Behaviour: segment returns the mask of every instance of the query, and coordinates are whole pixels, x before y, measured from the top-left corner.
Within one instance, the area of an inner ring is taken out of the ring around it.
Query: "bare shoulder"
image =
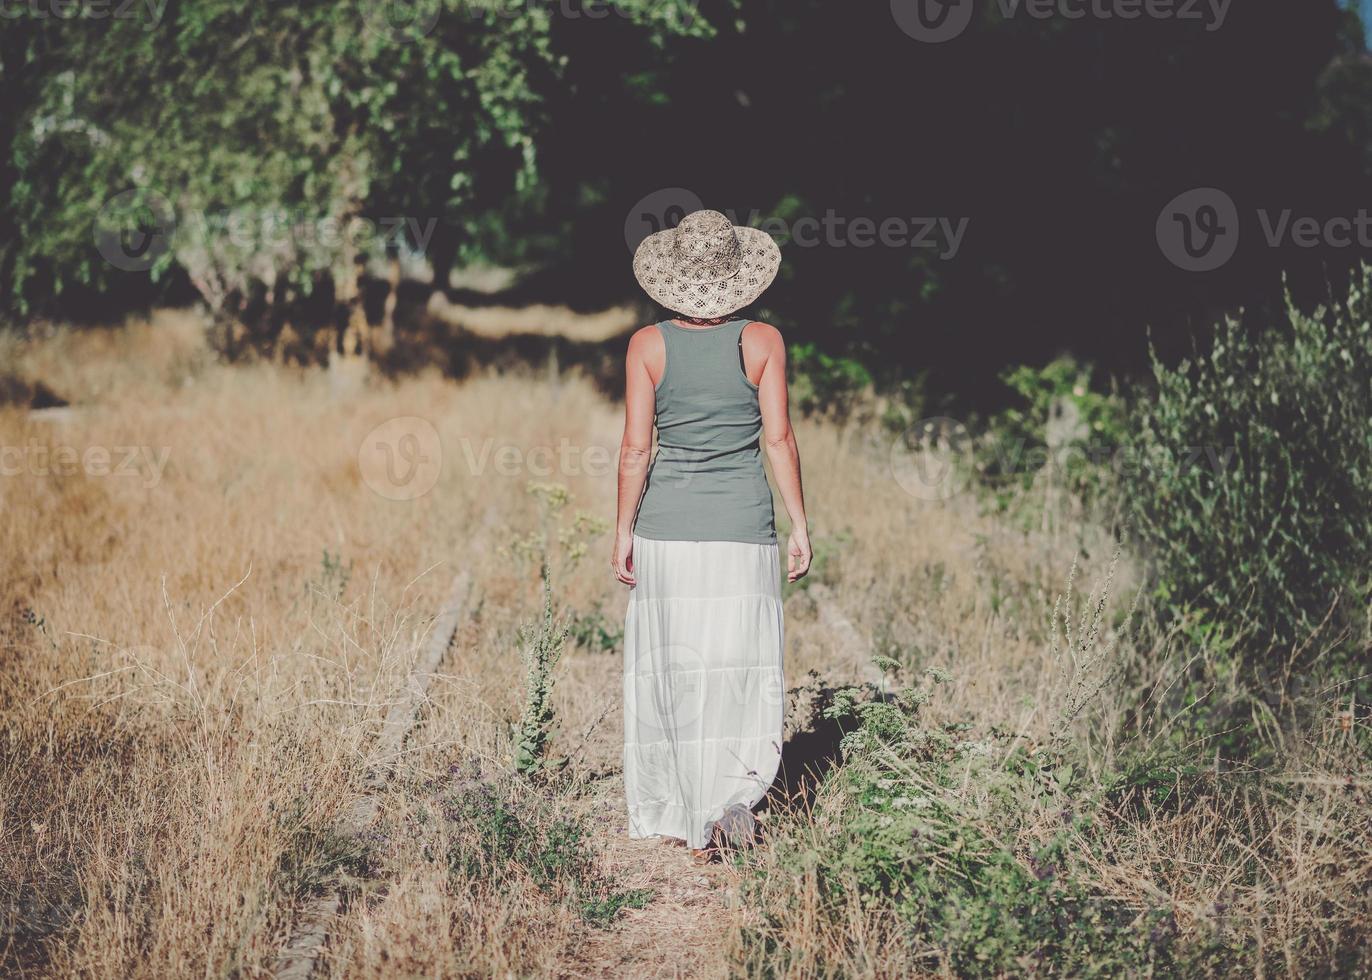
[[[664,350],[665,346],[660,331],[656,325],[647,325],[636,330],[630,337],[628,348],[629,356],[647,357]]]
[[[745,326],[742,337],[745,344],[757,351],[769,357],[776,355],[785,356],[785,344],[781,332],[773,325],[759,321],[752,321]]]

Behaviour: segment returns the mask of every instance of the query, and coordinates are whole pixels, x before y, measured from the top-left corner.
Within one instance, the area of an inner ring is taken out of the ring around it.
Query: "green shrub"
[[[613,653],[620,649],[624,638],[622,621],[617,618],[613,620],[606,615],[598,602],[588,612],[573,614],[568,625],[570,638],[579,648],[595,653]]]
[[[1120,469],[1123,505],[1155,565],[1160,599],[1174,613],[1194,607],[1267,647],[1296,645],[1308,638],[1336,605],[1335,622],[1344,626],[1356,621],[1366,594],[1372,545],[1372,272],[1366,268],[1343,302],[1306,315],[1290,307],[1288,325],[1254,331],[1230,319],[1217,329],[1210,351],[1170,368],[1155,360],[1156,391],[1140,398],[1132,414],[1130,451]]]
[[[1008,434],[1049,445],[1086,444],[1091,441],[1113,445],[1122,437],[1123,415],[1119,398],[1092,387],[1093,367],[1079,363],[1071,356],[1062,356],[1040,368],[1021,366],[1009,369],[1002,374],[1001,380],[1023,400],[1023,406],[1008,409],[997,418],[998,425]]]
[[[791,378],[792,398],[797,409],[805,416],[820,415],[843,421],[851,415],[861,395],[872,386],[872,376],[859,360],[849,357],[828,355],[812,343],[798,343],[788,348],[788,365]]]
[[[923,707],[933,695],[933,688],[906,688],[886,702],[863,701],[858,689],[836,692],[831,713],[858,721],[842,742],[842,764],[828,777],[811,814],[778,828],[772,841],[773,873],[816,874],[826,907],[838,910],[850,899],[865,908],[888,908],[902,925],[906,941],[932,972],[960,976],[1017,976],[1048,972],[1060,976],[1164,975],[1173,964],[1174,929],[1168,908],[1140,909],[1110,897],[1096,885],[1087,864],[1096,834],[1097,799],[1082,776],[1082,768],[1054,749],[1028,747],[1022,738],[996,731],[975,738],[967,726],[928,727],[919,723]],[[745,933],[744,943],[765,945],[773,956],[785,957],[764,928]]]
[[[606,928],[624,908],[644,908],[654,894],[648,889],[623,889],[601,865],[590,842],[590,832],[581,820],[556,810],[523,785],[508,779],[483,778],[479,766],[472,764],[465,768],[454,766],[450,771],[451,779],[436,796],[452,835],[446,856],[449,873],[462,888],[477,881],[497,891],[506,890],[515,879],[528,878],[539,889],[575,909],[585,922]]]
[[[1111,484],[1109,463],[1122,443],[1124,412],[1122,400],[1115,394],[1098,390],[1092,386],[1093,369],[1065,355],[1040,368],[1021,366],[1003,372],[1002,380],[1022,401],[993,417],[977,452],[978,470],[989,486],[999,491],[996,502],[1003,511],[1009,509],[1047,466],[1052,468],[1054,484],[1084,499],[1091,499]]]

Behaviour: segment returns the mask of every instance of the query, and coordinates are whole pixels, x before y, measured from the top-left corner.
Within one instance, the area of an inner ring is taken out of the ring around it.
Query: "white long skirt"
[[[770,787],[780,764],[784,705],[783,626],[778,545],[715,541],[660,541],[635,536],[633,550],[634,585],[626,613],[624,677],[625,726],[624,773],[631,837],[666,836],[685,840],[691,847],[704,848],[724,810],[735,805],[754,807]]]

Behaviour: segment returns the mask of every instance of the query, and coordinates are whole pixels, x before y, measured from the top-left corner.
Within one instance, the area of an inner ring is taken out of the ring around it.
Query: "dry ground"
[[[679,848],[626,839],[619,772],[618,649],[571,648],[558,669],[556,754],[572,758],[564,774],[536,794],[589,822],[596,861],[623,887],[652,889],[646,907],[622,910],[608,930],[588,925],[569,903],[516,876],[497,889],[464,878],[442,857],[466,846],[433,803],[472,760],[492,779],[510,770],[510,727],[524,695],[517,629],[540,609],[533,531],[547,530],[559,608],[616,629],[625,597],[606,571],[609,536],[584,522],[567,538],[579,512],[610,524],[620,410],[578,377],[485,375],[458,384],[433,375],[339,386],[321,372],[215,363],[193,318],[165,313],[125,328],[6,342],[2,361],[74,402],[55,418],[0,407],[0,444],[8,453],[0,483],[2,643],[0,650],[0,905],[7,909],[0,951],[6,972],[100,976],[267,975],[306,897],[341,875],[353,898],[324,959],[329,975],[720,976],[733,970],[731,937],[750,913],[737,905],[731,868],[697,868]],[[939,711],[1041,735],[1052,676],[1044,639],[1047,609],[1078,551],[1090,581],[1110,558],[1104,539],[1064,527],[1024,532],[981,516],[973,500],[918,501],[893,479],[883,440],[867,429],[804,423],[799,430],[825,604],[806,588],[787,592],[787,675],[798,685],[811,670],[830,683],[869,677],[868,653],[894,637],[954,674]],[[368,868],[351,865],[329,833],[370,765],[370,743],[458,567],[470,570],[479,588],[386,795]],[[548,516],[529,483],[565,486],[572,502]],[[397,472],[437,478],[416,500]]]

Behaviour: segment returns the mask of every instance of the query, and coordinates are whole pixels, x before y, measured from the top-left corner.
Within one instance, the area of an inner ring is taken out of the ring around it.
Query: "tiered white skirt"
[[[666,836],[685,840],[691,847],[704,847],[724,810],[735,805],[754,807],[770,787],[780,764],[784,704],[783,629],[778,545],[717,541],[660,541],[635,536],[633,552],[634,585],[626,614],[624,678],[625,726],[624,773],[631,837]]]

